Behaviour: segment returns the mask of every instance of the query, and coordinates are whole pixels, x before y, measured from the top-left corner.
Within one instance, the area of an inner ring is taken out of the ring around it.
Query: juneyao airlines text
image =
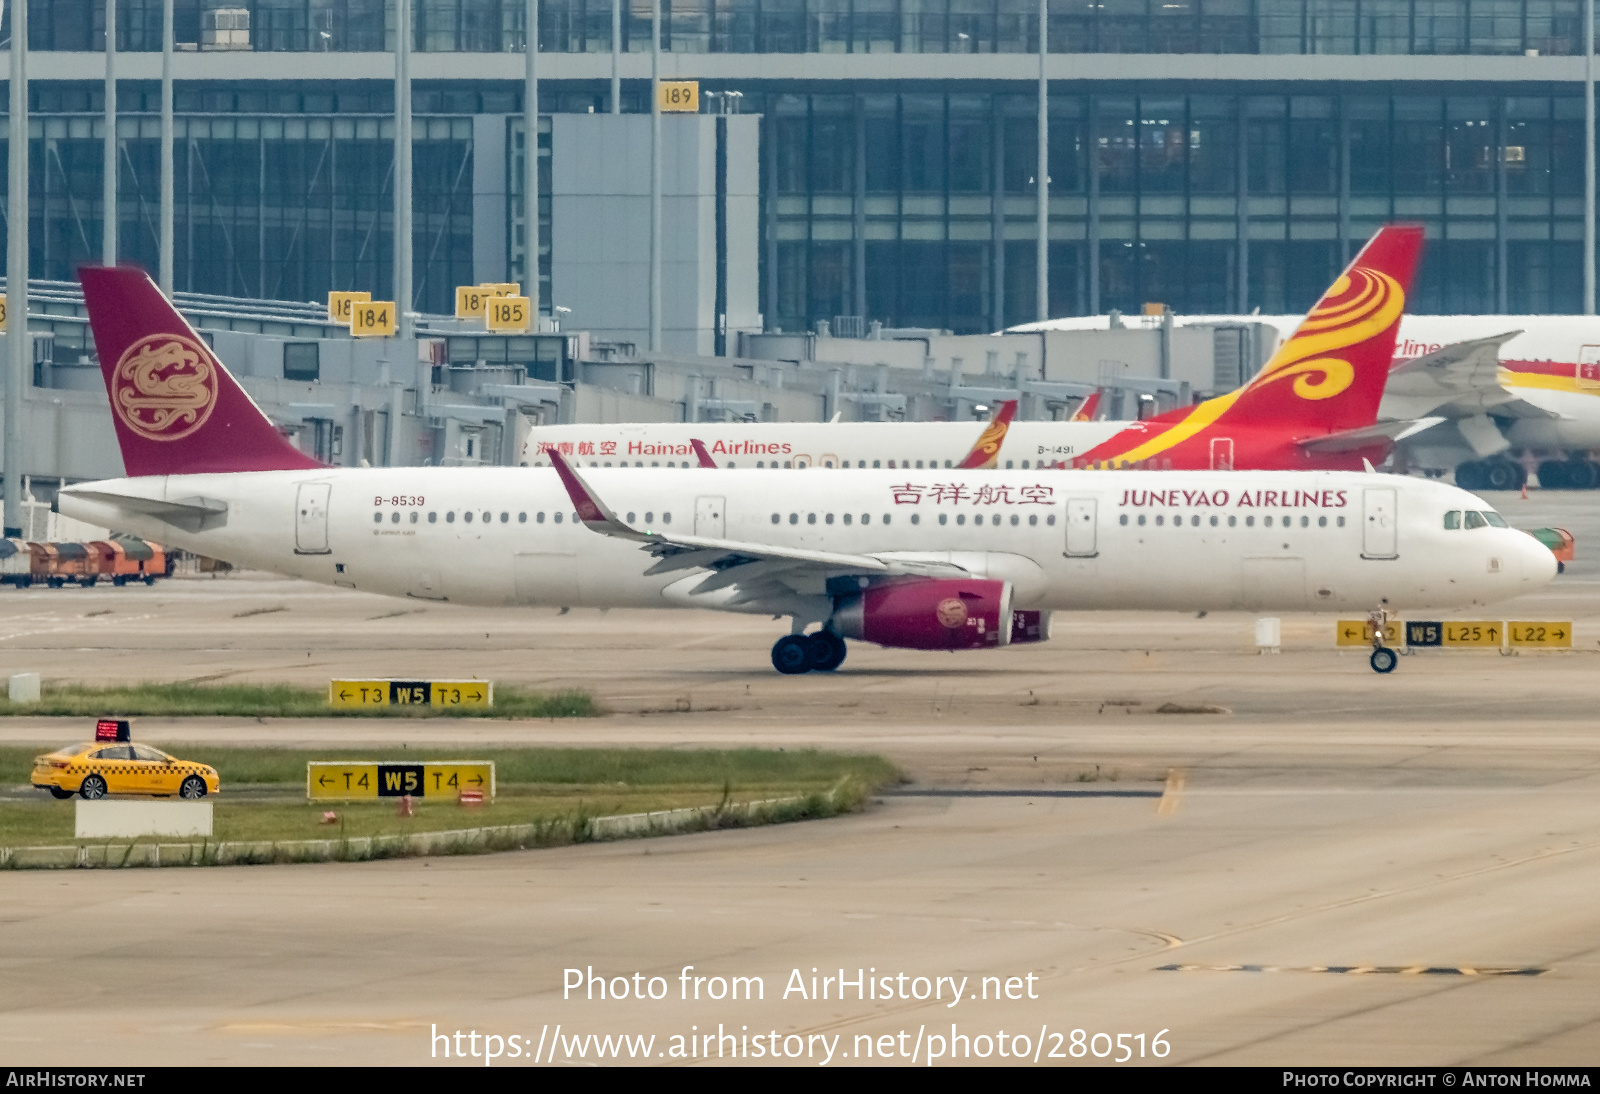
[[[1039,999],[1036,989],[1037,973],[1010,976],[924,975],[905,972],[878,974],[875,968],[837,971],[837,975],[813,968],[808,975],[796,967],[788,976],[781,994],[774,997],[783,1001],[870,1000],[937,1000],[952,1008],[964,1000],[1006,1000]],[[682,968],[674,986],[666,977],[641,973],[609,976],[595,973],[593,967],[564,969],[563,999],[661,1001],[671,998],[681,1001],[766,1000],[764,976],[699,975],[690,964]]]

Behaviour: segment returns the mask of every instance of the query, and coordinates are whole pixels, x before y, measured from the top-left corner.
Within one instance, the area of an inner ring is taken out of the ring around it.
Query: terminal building
[[[1023,394],[1025,416],[1063,416],[1084,384],[1108,384],[1150,409],[1234,384],[1272,348],[1251,324],[1193,334],[1140,325],[1074,341],[980,337],[1037,316],[1038,3],[1015,0],[662,0],[660,76],[699,81],[702,114],[664,119],[663,339],[659,353],[647,348],[650,5],[621,5],[615,52],[612,2],[545,0],[540,4],[540,331],[524,337],[487,336],[449,318],[456,285],[528,279],[523,197],[524,0],[412,0],[413,290],[418,346],[354,346],[320,311],[330,289],[394,295],[395,3],[391,0],[175,0],[174,291],[261,402],[307,450],[336,463],[505,462],[522,421],[970,417],[1009,389]],[[1241,314],[1303,311],[1381,222],[1422,221],[1429,241],[1411,309],[1418,312],[1582,312],[1585,185],[1582,8],[1575,0],[1049,0],[1048,41],[1048,315],[1136,314],[1153,301],[1179,312]],[[162,0],[117,0],[116,29],[118,203],[109,216],[103,201],[105,0],[29,0],[31,277],[38,280],[34,385],[27,391],[28,473],[47,481],[117,473],[114,450],[54,422],[94,412],[93,353],[70,283],[113,226],[121,259],[157,268]]]

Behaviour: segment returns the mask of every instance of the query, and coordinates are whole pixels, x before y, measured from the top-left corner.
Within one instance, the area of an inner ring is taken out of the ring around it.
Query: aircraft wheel
[[[1379,647],[1373,651],[1369,660],[1372,669],[1379,674],[1387,674],[1393,672],[1398,664],[1398,656],[1395,650],[1386,647]]]
[[[1489,490],[1508,490],[1520,488],[1519,480],[1522,476],[1522,468],[1508,460],[1493,460],[1486,463],[1481,477]]]
[[[811,660],[812,671],[834,671],[845,660],[847,649],[844,639],[831,631],[822,630],[809,635],[806,639]]]
[[[1468,462],[1460,465],[1455,469],[1455,483],[1459,488],[1470,491],[1484,489],[1486,485],[1481,463],[1475,462]]]
[[[807,638],[797,635],[788,635],[779,639],[772,648],[771,657],[774,668],[782,674],[791,675],[803,674],[811,671],[812,665],[810,646]]]
[[[1538,465],[1537,472],[1538,479],[1542,489],[1564,489],[1569,487],[1569,482],[1566,462],[1551,460],[1542,462]]]
[[[1568,485],[1573,489],[1585,490],[1594,489],[1600,485],[1600,468],[1588,460],[1573,460],[1567,465],[1566,474]]]

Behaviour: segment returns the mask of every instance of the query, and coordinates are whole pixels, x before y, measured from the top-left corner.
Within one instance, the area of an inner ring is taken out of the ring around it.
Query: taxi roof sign
[[[97,720],[94,739],[98,742],[105,741],[126,742],[131,739],[130,724],[128,720],[102,719]]]

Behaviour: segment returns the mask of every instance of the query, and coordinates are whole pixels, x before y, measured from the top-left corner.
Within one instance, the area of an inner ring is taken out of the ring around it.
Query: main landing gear
[[[794,675],[815,671],[834,671],[844,660],[848,651],[844,639],[831,631],[824,629],[808,635],[786,635],[774,644],[771,655],[773,665],[781,674]]]

